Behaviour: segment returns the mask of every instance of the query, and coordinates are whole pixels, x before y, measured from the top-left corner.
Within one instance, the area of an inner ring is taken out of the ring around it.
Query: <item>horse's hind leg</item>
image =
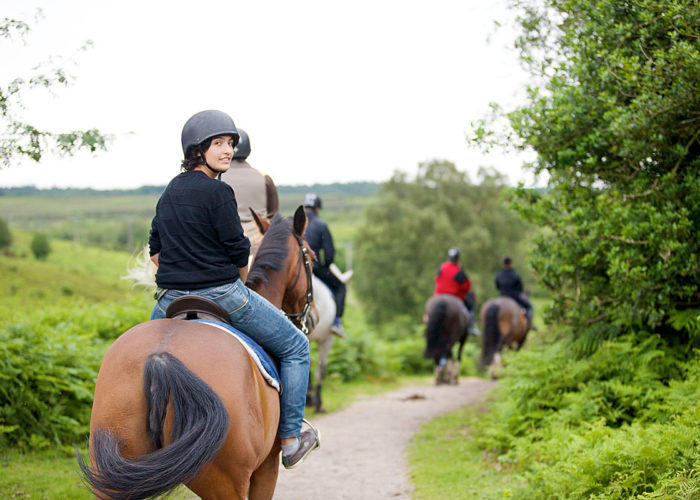
[[[446,373],[446,383],[450,385],[458,385],[459,367],[459,361],[456,359],[449,358],[446,367],[447,368]]]
[[[221,469],[212,464],[208,464],[210,468],[205,470],[204,474],[199,474],[192,482],[185,484],[203,500],[224,500],[228,499],[241,500],[245,500],[249,482],[249,473],[241,470]]]
[[[319,340],[318,345],[319,346],[318,353],[318,360],[316,374],[316,379],[315,410],[319,413],[325,413],[326,411],[322,402],[322,386],[325,375],[329,353],[333,343],[334,337],[333,333],[330,333],[326,338]]]
[[[280,448],[276,443],[271,452],[262,464],[252,474],[250,482],[249,500],[269,500],[273,498],[276,483],[279,470],[279,460]]]

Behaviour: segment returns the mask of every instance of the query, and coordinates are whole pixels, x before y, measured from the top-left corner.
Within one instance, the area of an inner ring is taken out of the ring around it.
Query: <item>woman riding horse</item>
[[[89,482],[105,496],[112,497],[126,485],[103,481],[114,458],[119,463],[122,436],[114,437],[113,432],[132,429],[136,434],[125,446],[125,456],[150,461],[168,459],[170,440],[181,445],[189,439],[199,447],[206,442],[216,453],[223,437],[209,435],[200,428],[187,427],[198,422],[196,415],[178,414],[177,409],[192,408],[175,398],[177,383],[198,385],[197,392],[204,396],[199,413],[216,412],[241,405],[254,414],[256,400],[259,413],[256,422],[267,430],[276,425],[278,414],[284,466],[290,468],[297,465],[320,444],[315,429],[301,432],[309,365],[308,340],[274,305],[243,285],[239,278],[246,276],[249,244],[243,234],[237,214],[234,194],[229,186],[214,179],[228,168],[238,135],[232,120],[224,112],[206,111],[194,115],[183,128],[184,172],[171,181],[159,201],[149,240],[153,260],[159,267],[156,279],[159,286],[151,319],[163,318],[168,305],[177,297],[195,293],[214,300],[229,314],[231,322],[256,340],[280,361],[283,390],[279,402],[249,374],[250,364],[237,348],[221,345],[220,334],[206,325],[183,324],[177,320],[154,321],[135,327],[117,340],[105,357],[98,379],[91,423],[91,460],[96,468],[87,472]],[[232,433],[254,434],[230,449],[234,463],[247,464],[232,472],[215,460],[200,473],[206,454],[174,481],[188,481],[193,490],[213,487],[206,475],[218,472],[229,479],[219,483],[222,490],[212,495],[245,496],[250,479],[250,497],[268,498],[266,488],[255,481],[256,471],[266,464],[277,463],[274,435],[246,428],[247,419],[232,420],[220,454],[225,452]],[[125,407],[133,380],[139,380],[137,373],[144,373],[148,402],[156,404],[153,394],[163,390],[166,398],[154,407],[146,407],[142,396]],[[294,227],[301,257],[303,231],[307,221],[301,207],[295,215]],[[129,380],[115,390],[102,380],[132,372]],[[288,289],[275,294],[278,308],[289,301]],[[231,364],[230,380],[217,380],[226,364]],[[240,366],[248,366],[243,375],[250,383],[239,389]],[[146,468],[145,485],[159,480]],[[138,474],[132,474],[129,483],[138,482]],[[113,443],[116,454],[106,452]],[[214,391],[202,389],[208,384]],[[149,416],[144,427],[146,410]]]
[[[307,339],[278,309],[246,288],[240,278],[246,279],[250,244],[244,234],[238,215],[234,192],[227,184],[215,179],[229,168],[239,135],[232,119],[222,111],[203,111],[192,116],[182,129],[182,145],[185,158],[182,164],[183,172],[172,180],[158,202],[149,240],[151,256],[158,269],[156,280],[158,286],[157,301],[150,319],[163,318],[168,305],[178,296],[194,293],[214,300],[229,313],[232,325],[242,330],[280,360],[282,385],[280,431],[284,465],[289,468],[294,466],[316,447],[317,437],[309,430],[300,439],[310,359]]]

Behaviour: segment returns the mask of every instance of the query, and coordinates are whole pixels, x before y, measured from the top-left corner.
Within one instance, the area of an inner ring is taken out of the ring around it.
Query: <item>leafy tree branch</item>
[[[46,130],[39,126],[24,120],[22,116],[25,109],[24,98],[27,93],[36,89],[43,89],[52,93],[55,88],[70,85],[74,79],[65,68],[75,62],[71,59],[61,59],[49,58],[48,61],[38,64],[33,68],[33,74],[26,77],[17,77],[0,86],[0,125],[3,129],[0,138],[0,168],[10,166],[26,158],[39,162],[47,151],[63,156],[70,156],[81,150],[86,150],[94,153],[99,150],[105,150],[111,137],[102,133],[97,129],[65,131],[61,132]],[[0,38],[9,41],[19,38],[26,43],[26,39],[31,30],[30,25],[24,21],[5,17],[0,22]],[[86,50],[93,44],[89,41],[77,50]],[[38,11],[35,21],[40,18],[42,12]]]

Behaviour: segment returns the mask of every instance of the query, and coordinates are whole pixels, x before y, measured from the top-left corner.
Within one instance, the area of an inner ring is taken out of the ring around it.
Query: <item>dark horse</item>
[[[86,482],[100,498],[144,498],[165,494],[182,483],[204,499],[272,499],[279,469],[280,442],[277,434],[280,411],[278,391],[267,384],[243,346],[232,336],[211,325],[179,319],[158,319],[139,324],[121,335],[106,352],[97,378],[90,427],[90,467],[79,460]],[[276,216],[266,233],[248,278],[248,285],[291,316],[307,308],[307,274],[306,255],[314,255],[302,237],[306,224],[305,212],[299,206],[292,221]]]
[[[521,348],[531,327],[525,312],[517,302],[510,297],[502,296],[488,301],[481,307],[482,337],[482,352],[480,366],[483,370],[494,362],[500,362],[500,353],[504,345],[516,350]]]
[[[426,303],[426,315],[427,319],[425,332],[426,342],[426,348],[423,354],[424,359],[434,359],[435,384],[457,384],[459,372],[459,368],[463,347],[467,337],[469,321],[470,317],[461,300],[453,295],[442,294],[431,297]],[[455,343],[459,343],[457,355],[453,360],[453,347]]]

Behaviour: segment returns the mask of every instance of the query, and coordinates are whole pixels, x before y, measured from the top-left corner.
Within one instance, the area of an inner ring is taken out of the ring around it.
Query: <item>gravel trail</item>
[[[458,386],[409,386],[379,395],[359,399],[342,411],[313,418],[312,422],[322,433],[321,449],[315,451],[296,469],[288,471],[281,467],[274,500],[358,500],[410,499],[412,488],[410,483],[406,453],[410,440],[422,424],[440,415],[476,402],[495,382],[476,378],[461,378]]]

